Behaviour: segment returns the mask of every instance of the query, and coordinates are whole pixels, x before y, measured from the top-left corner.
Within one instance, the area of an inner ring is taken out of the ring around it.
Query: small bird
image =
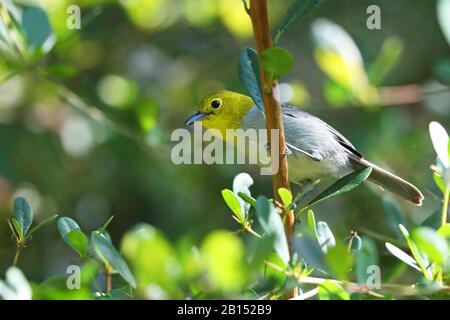
[[[365,160],[360,152],[341,134],[337,130],[318,118],[289,104],[282,104],[281,107],[284,126],[290,181],[299,185],[318,180],[338,179],[356,170],[371,167],[372,171],[369,177],[370,181],[400,197],[420,206],[424,198],[419,189],[403,179]],[[226,129],[265,129],[265,121],[264,116],[249,96],[230,91],[223,90],[209,95],[202,100],[195,114],[191,115],[184,124],[190,125],[197,121],[201,121],[202,127],[219,130],[222,138],[226,139]],[[226,141],[232,144],[234,141]]]

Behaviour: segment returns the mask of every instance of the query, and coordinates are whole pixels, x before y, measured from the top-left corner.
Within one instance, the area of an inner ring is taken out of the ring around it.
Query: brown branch
[[[273,187],[275,200],[281,201],[277,190],[282,187],[290,190],[288,175],[288,167],[285,149],[285,140],[281,109],[279,102],[274,97],[272,88],[277,86],[276,81],[269,83],[260,65],[260,75],[263,88],[262,92],[265,108],[266,124],[269,146],[272,151],[273,141],[271,141],[271,133],[273,129],[278,130],[278,156],[279,170],[273,176]],[[251,19],[256,47],[259,54],[272,46],[272,39],[269,24],[268,17],[267,0],[250,0],[249,14]],[[291,239],[294,232],[295,224],[294,213],[290,210],[285,213],[285,229],[290,251],[292,255]],[[293,298],[298,294],[296,289],[290,292],[288,298]]]
[[[108,265],[106,265],[105,268],[105,275],[106,289],[106,293],[110,293],[112,289],[112,280],[111,273],[112,271],[110,266]]]

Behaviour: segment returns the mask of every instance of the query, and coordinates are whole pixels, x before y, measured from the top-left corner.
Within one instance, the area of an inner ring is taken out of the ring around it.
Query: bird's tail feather
[[[353,166],[357,169],[367,167],[371,167],[372,171],[369,177],[370,181],[391,192],[411,202],[416,205],[421,206],[424,198],[420,190],[416,187],[410,183],[395,175],[375,165],[364,159],[360,158],[359,159],[351,158],[351,162]]]

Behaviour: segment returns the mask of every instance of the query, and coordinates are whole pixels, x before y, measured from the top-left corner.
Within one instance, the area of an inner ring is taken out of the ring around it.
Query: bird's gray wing
[[[287,104],[282,104],[282,113],[289,116],[296,118],[314,118],[322,122],[327,128],[335,137],[339,144],[345,148],[352,156],[357,156],[355,157],[359,159],[364,157],[352,144],[348,139],[335,129],[322,120],[312,115],[305,111],[299,109],[291,105]]]

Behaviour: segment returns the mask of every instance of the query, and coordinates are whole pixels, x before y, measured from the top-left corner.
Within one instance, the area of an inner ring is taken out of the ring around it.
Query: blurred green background
[[[260,177],[256,167],[225,165],[173,165],[170,159],[172,129],[180,128],[204,95],[221,88],[245,92],[237,76],[237,63],[241,48],[254,46],[250,22],[244,11],[240,0],[81,0],[43,0],[38,1],[12,1],[21,4],[39,4],[45,9],[57,40],[54,49],[38,63],[45,66],[44,77],[34,70],[25,70],[11,76],[11,68],[4,60],[0,62],[0,116],[0,267],[0,275],[4,274],[14,255],[14,246],[5,219],[10,216],[12,200],[17,194],[26,197],[34,209],[38,221],[55,214],[73,217],[86,232],[97,228],[112,215],[116,216],[109,228],[113,241],[118,245],[124,233],[140,222],[146,222],[161,230],[174,243],[186,235],[197,243],[209,232],[216,229],[237,229],[220,194],[222,188],[230,188],[234,175],[243,171],[250,173],[255,180],[252,193],[271,196],[272,189],[270,177]],[[436,160],[428,134],[428,123],[434,119],[448,128],[450,121],[450,91],[444,85],[449,79],[450,33],[438,20],[437,1],[423,0],[342,0],[324,2],[317,9],[294,24],[281,40],[280,45],[293,53],[296,63],[294,69],[281,80],[290,101],[327,121],[346,136],[369,160],[392,170],[421,188],[426,198],[423,209],[399,202],[412,220],[418,223],[441,205],[429,193],[437,193],[429,167]],[[320,17],[327,18],[343,28],[353,39],[362,55],[366,69],[373,65],[387,40],[393,40],[396,61],[388,74],[378,86],[381,96],[396,97],[383,103],[368,103],[363,99],[347,99],[339,86],[330,82],[325,66],[318,64],[317,44],[311,34],[312,21]],[[366,185],[322,204],[314,212],[344,239],[350,230],[368,229],[392,236],[383,219],[381,192]],[[60,240],[55,227],[47,226],[22,253],[20,266],[28,278],[39,281],[55,274],[64,274],[67,265],[75,261],[75,254]],[[67,30],[67,8],[71,3],[81,6],[81,30]],[[370,30],[366,27],[367,7],[374,4],[381,8],[381,30]],[[271,0],[269,4],[272,26],[280,21],[289,2]],[[441,18],[450,22],[450,12],[441,12]]]

